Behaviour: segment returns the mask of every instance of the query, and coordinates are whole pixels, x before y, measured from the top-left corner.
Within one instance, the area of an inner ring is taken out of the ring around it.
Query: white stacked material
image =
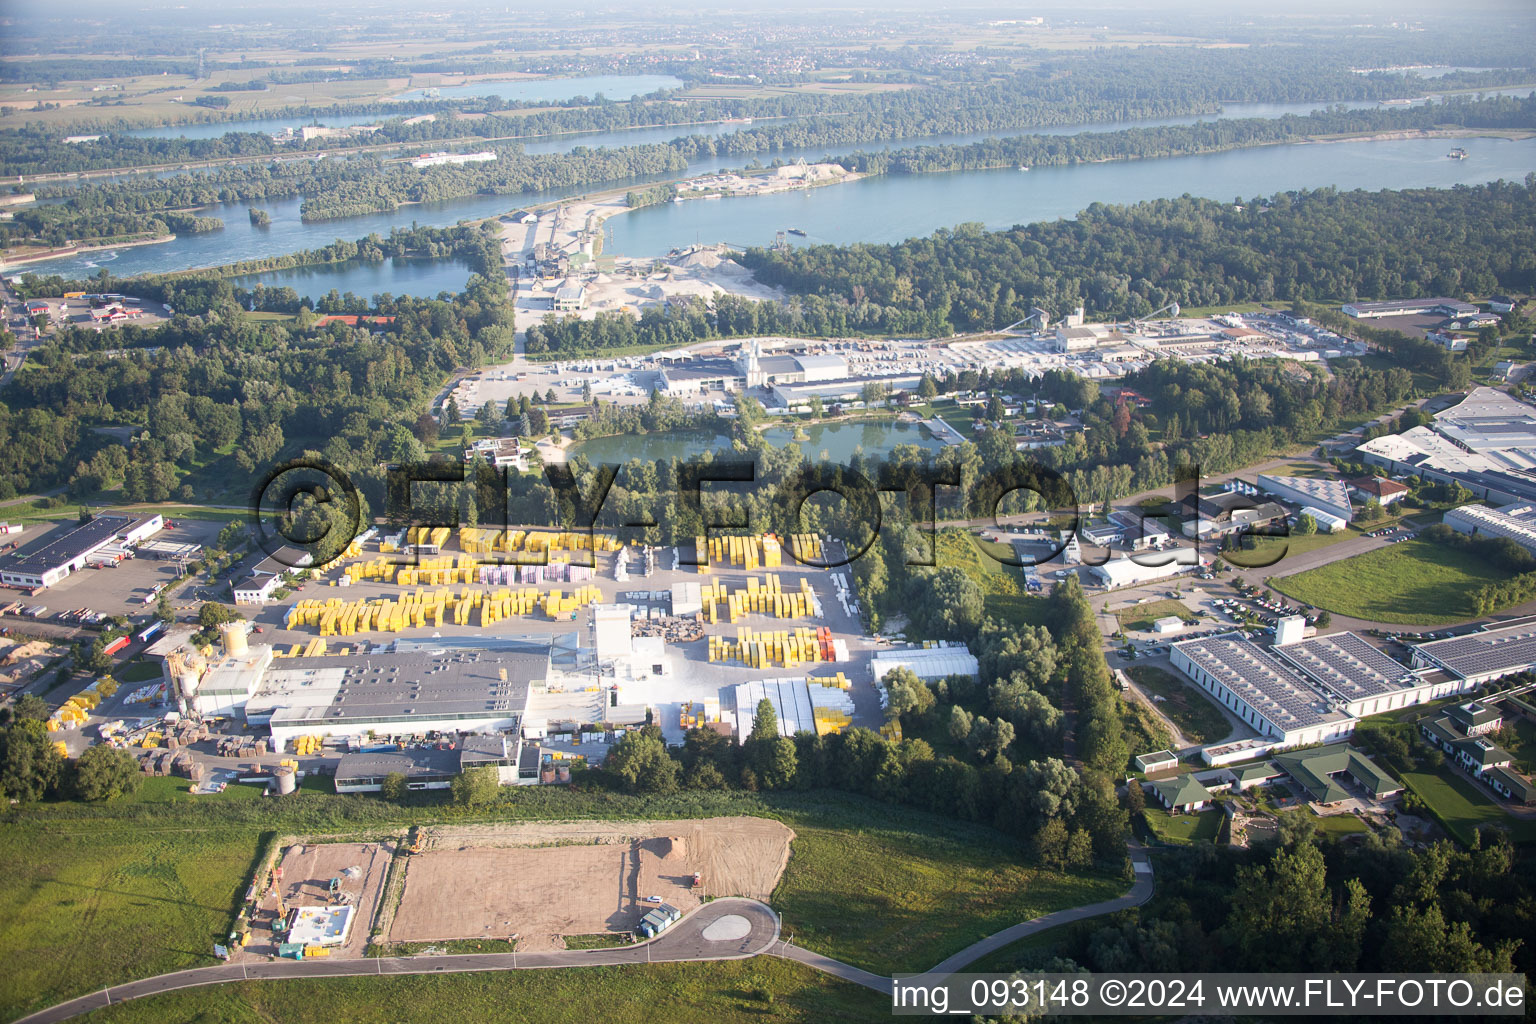
[[[850,660],[849,651],[847,645],[847,641],[843,639],[834,639],[833,644],[834,662],[845,662]]]

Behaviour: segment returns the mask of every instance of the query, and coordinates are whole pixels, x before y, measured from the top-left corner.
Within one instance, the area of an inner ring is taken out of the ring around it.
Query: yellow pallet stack
[[[763,567],[768,568],[779,568],[782,563],[782,548],[777,538],[770,534],[762,537]]]
[[[840,733],[851,724],[851,717],[843,711],[832,708],[814,707],[813,714],[817,735],[821,736]]]
[[[806,563],[820,561],[822,556],[822,550],[819,536],[812,534],[792,534],[791,539],[791,549],[794,556],[799,562]]]
[[[851,683],[843,672],[837,672],[833,677],[819,677],[807,676],[808,685],[847,690],[851,689]]]
[[[346,566],[344,570],[345,577],[352,583],[357,583],[366,579],[376,579],[388,582],[393,579],[396,571],[399,566],[387,559],[381,557],[362,562],[353,563]]]
[[[299,756],[309,756],[320,752],[322,747],[322,740],[320,736],[302,735],[293,738],[294,753]]]
[[[710,555],[709,547],[704,536],[696,536],[694,541],[695,547],[695,559],[700,573],[709,573]]]
[[[753,668],[764,668],[776,665],[793,667],[804,664],[812,664],[822,661],[821,650],[814,630],[807,627],[799,627],[793,630],[756,631],[742,625],[737,630],[735,639],[712,635],[708,637],[708,661],[739,660]]]

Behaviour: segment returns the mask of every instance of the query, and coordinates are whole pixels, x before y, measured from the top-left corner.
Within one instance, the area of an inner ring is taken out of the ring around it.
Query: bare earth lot
[[[518,936],[519,950],[564,949],[563,936],[630,931],[653,905],[644,899],[654,895],[686,912],[699,904],[699,893],[691,888],[692,874],[699,873],[706,893],[767,899],[787,864],[793,832],[781,823],[751,816],[696,820],[615,823],[587,822],[505,826],[490,825],[432,830],[422,853],[410,858],[402,900],[390,927],[389,940],[399,942]]]

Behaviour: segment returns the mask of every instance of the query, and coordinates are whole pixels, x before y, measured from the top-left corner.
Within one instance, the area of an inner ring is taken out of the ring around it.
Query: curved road
[[[53,1024],[116,1003],[181,989],[248,980],[308,978],[367,975],[390,975],[614,965],[657,962],[744,959],[764,953],[779,939],[778,915],[760,901],[740,898],[720,898],[698,908],[655,939],[635,945],[604,949],[526,953],[472,954],[341,960],[319,958],[297,961],[279,960],[249,964],[230,964],[186,970],[114,986],[37,1012],[20,1020],[16,1024]],[[714,928],[710,927],[725,918],[737,918]]]
[[[121,984],[50,1007],[18,1020],[15,1024],[54,1024],[117,1003],[187,988],[241,981],[371,975],[393,975],[742,959],[765,954],[793,960],[852,983],[886,994],[892,992],[892,980],[781,940],[779,916],[764,903],[749,898],[719,898],[696,909],[655,939],[634,945],[604,949],[547,952],[440,955],[389,958],[284,960],[196,968]],[[929,974],[952,973],[1017,940],[1057,926],[1140,906],[1153,895],[1152,864],[1144,847],[1133,841],[1128,848],[1136,879],[1129,892],[1111,900],[1060,910],[1011,926],[963,949],[929,970]]]

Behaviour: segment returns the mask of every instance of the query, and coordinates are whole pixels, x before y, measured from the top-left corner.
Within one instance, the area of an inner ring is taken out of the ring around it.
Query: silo
[[[225,623],[220,626],[225,654],[234,657],[242,656],[248,652],[248,631],[247,624],[243,621]]]
[[[278,795],[290,795],[296,791],[297,784],[296,771],[290,766],[279,766],[275,771],[276,786]]]

